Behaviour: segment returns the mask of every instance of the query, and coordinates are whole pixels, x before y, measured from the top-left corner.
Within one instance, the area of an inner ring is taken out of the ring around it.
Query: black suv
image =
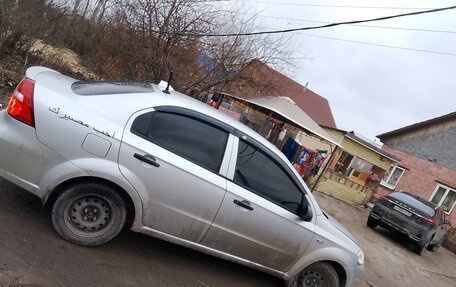
[[[380,198],[375,205],[368,218],[367,223],[368,227],[375,228],[378,224],[389,229],[395,230],[405,235],[415,243],[414,251],[421,256],[423,250],[427,248],[432,251],[436,251],[442,243],[446,231],[444,225],[449,223],[445,219],[445,215],[442,208],[416,195],[406,192],[394,192]]]

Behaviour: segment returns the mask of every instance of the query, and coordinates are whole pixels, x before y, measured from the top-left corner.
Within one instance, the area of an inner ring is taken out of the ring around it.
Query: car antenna
[[[172,81],[173,75],[173,71],[170,71],[169,77],[166,88],[164,88],[166,89],[162,91],[165,92],[163,93],[170,94],[169,90],[171,81]]]

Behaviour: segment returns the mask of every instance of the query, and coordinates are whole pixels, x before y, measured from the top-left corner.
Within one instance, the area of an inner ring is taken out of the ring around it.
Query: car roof
[[[422,212],[432,217],[434,216],[438,207],[437,205],[416,195],[409,192],[403,191],[399,191],[401,192],[394,192],[389,194],[388,196],[401,201],[402,202],[413,208]]]
[[[252,129],[237,120],[206,104],[182,93],[170,90],[169,93],[164,93],[160,87],[154,84],[122,83],[102,83],[96,82],[90,83],[74,82],[73,85],[78,91],[73,95],[79,98],[78,101],[86,104],[88,108],[95,109],[105,117],[122,127],[134,113],[144,109],[165,106],[171,106],[189,109],[210,117],[214,119],[225,123],[258,142],[267,148],[274,151],[283,161],[288,162],[288,160],[276,146],[272,144]],[[112,93],[107,93],[105,89],[110,91]]]

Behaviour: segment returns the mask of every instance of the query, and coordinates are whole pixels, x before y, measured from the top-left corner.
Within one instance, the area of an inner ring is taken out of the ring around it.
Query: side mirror
[[[303,220],[308,222],[312,220],[313,216],[313,213],[311,207],[307,204],[301,204],[299,210],[299,214],[300,216]]]

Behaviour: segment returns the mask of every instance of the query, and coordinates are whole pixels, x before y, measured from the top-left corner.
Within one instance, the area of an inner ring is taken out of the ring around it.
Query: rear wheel
[[[437,251],[439,249],[443,242],[443,237],[440,241],[439,239],[439,242],[434,245],[430,246],[428,246],[428,250],[432,251],[433,252]]]
[[[290,286],[293,287],[339,287],[339,279],[337,273],[333,267],[327,263],[319,262],[311,265],[304,269],[296,278]]]
[[[374,219],[370,217],[368,217],[367,224],[367,226],[373,229],[375,229],[375,228],[378,224],[378,220]]]
[[[418,243],[415,247],[415,250],[414,250],[416,254],[421,255],[422,255],[423,251],[428,248],[430,241],[431,243],[432,237],[431,237],[423,244]]]
[[[106,185],[93,182],[95,183],[85,183],[72,186],[63,191],[54,203],[52,211],[52,220],[54,227],[60,236],[69,241],[76,244],[86,246],[94,246],[102,244],[114,238],[122,229],[125,223],[126,217],[126,206],[122,197],[112,188]]]

